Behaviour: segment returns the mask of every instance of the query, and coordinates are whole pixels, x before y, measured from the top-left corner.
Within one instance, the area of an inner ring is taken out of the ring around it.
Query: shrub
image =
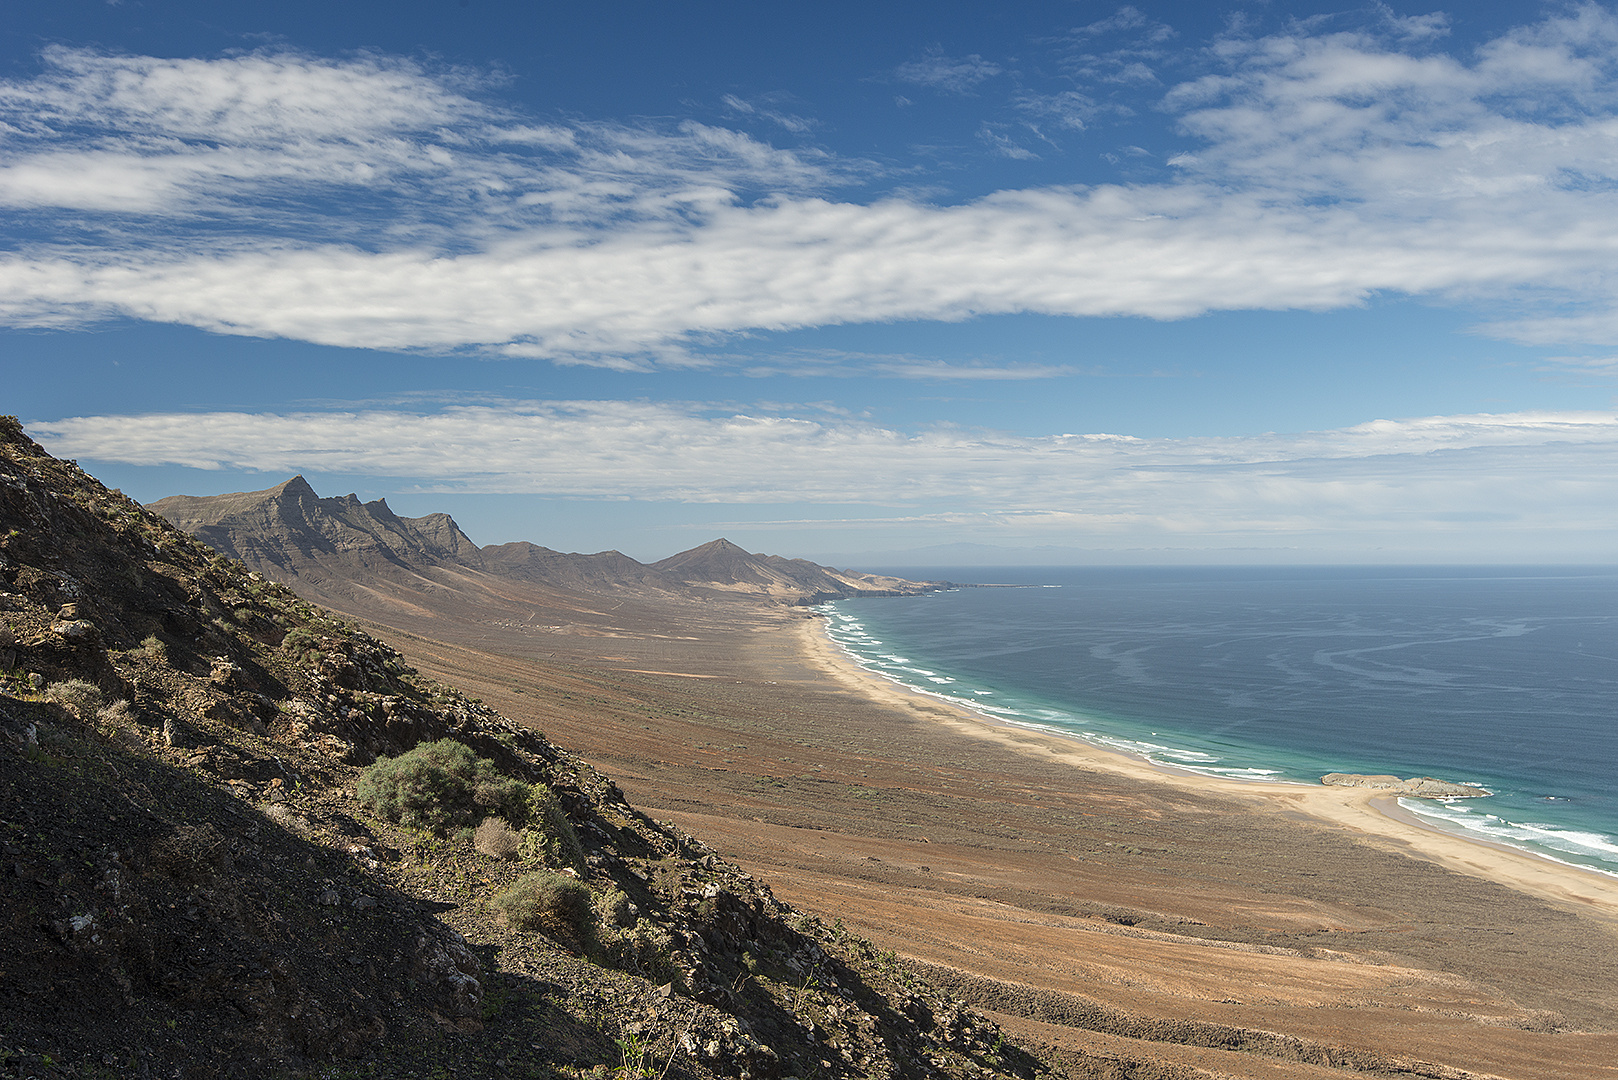
[[[228,842],[211,823],[196,826],[183,825],[175,828],[172,833],[160,838],[153,844],[150,857],[152,866],[177,881],[186,884],[202,884],[219,875],[230,873],[232,861]]]
[[[105,697],[95,685],[80,679],[71,679],[49,685],[45,692],[46,697],[67,707],[82,719],[88,719],[95,716],[99,711],[108,706]]]
[[[517,825],[526,822],[529,811],[529,788],[524,782],[500,776],[493,763],[474,754],[468,747],[451,739],[421,744],[399,757],[377,761],[363,772],[356,791],[359,802],[387,820],[442,833],[458,828],[468,828],[488,815],[499,815]]]
[[[126,699],[120,699],[98,710],[96,715],[98,720],[115,728],[122,728],[134,721],[134,710],[130,702]]]
[[[142,640],[138,648],[130,650],[128,655],[133,659],[141,659],[159,662],[166,662],[167,658],[166,644],[154,634],[148,636]]]
[[[631,971],[657,983],[673,982],[680,976],[672,956],[674,941],[668,932],[644,919],[639,919],[633,927],[625,930],[612,930],[614,941],[607,947],[608,957],[619,969]]]
[[[319,657],[319,638],[307,628],[299,626],[285,634],[280,645],[281,650],[293,658],[311,663]]]
[[[538,871],[524,876],[494,898],[493,903],[512,927],[521,930],[537,930],[581,952],[587,952],[594,944],[594,915],[590,892],[581,883],[566,875],[545,871]]]
[[[521,844],[519,835],[504,819],[497,817],[488,817],[477,827],[473,838],[474,848],[480,853],[494,858],[511,859],[517,857]]]
[[[581,868],[584,864],[584,852],[572,824],[568,819],[554,790],[544,783],[535,783],[529,791],[529,827],[523,831],[521,853],[526,858],[537,859],[553,866],[570,865]]]
[[[594,904],[597,920],[605,926],[628,927],[635,924],[635,907],[623,891],[614,886],[610,886],[595,896]]]

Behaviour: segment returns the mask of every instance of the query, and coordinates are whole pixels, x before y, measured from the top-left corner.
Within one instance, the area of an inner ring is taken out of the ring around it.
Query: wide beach
[[[1105,1062],[1159,1076],[1340,1077],[1357,1069],[1439,1077],[1584,1078],[1618,1073],[1618,941],[1613,886],[1599,876],[1437,833],[1400,818],[1396,807],[1368,792],[1234,783],[1175,773],[1074,741],[994,723],[873,677],[834,648],[807,611],[737,605],[720,610],[671,610],[592,635],[415,624],[389,634],[423,670],[446,677],[595,762],[652,816],[673,820],[766,880],[785,901],[844,925],[955,988],[1022,1037],[1054,1045],[1090,1070]]]
[[[1481,877],[1571,908],[1595,918],[1618,924],[1618,878],[1564,864],[1515,848],[1446,831],[1401,807],[1396,796],[1373,789],[1221,778],[1157,764],[1140,757],[1072,738],[1013,725],[987,713],[940,701],[943,707],[961,719],[957,729],[1017,751],[1153,782],[1164,782],[1196,791],[1255,801],[1283,813],[1300,812],[1316,820],[1355,831],[1370,841],[1387,843],[1408,854],[1430,859],[1456,871]],[[822,622],[802,623],[805,655],[835,678],[894,708],[909,709],[926,697],[860,665],[855,658],[825,635]],[[952,721],[932,714],[940,724]]]

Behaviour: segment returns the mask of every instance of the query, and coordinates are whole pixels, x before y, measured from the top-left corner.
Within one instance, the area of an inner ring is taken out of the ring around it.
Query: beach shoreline
[[[1586,1080],[1618,1057],[1618,936],[1606,898],[1573,895],[1581,876],[1548,864],[1544,881],[1519,883],[1499,869],[1533,860],[1453,839],[1452,868],[1413,844],[1435,842],[1413,822],[1390,839],[1400,808],[1370,791],[1235,782],[1169,772],[1122,754],[972,715],[863,671],[820,632],[823,619],[801,608],[732,604],[718,607],[667,606],[619,621],[611,637],[532,631],[491,636],[487,623],[462,623],[455,645],[440,622],[398,638],[411,663],[537,728],[614,779],[637,810],[680,827],[767,884],[780,901],[834,924],[959,989],[1012,1033],[1069,1054],[1253,1080],[1316,1080],[1327,1061],[1428,1076],[1488,1075],[1537,1080]],[[1279,1032],[1317,1055],[1316,1061],[1282,1061],[1239,1040],[1249,1031]],[[1229,1045],[1182,1045],[1176,1032],[1230,1032]],[[1345,820],[1325,820],[1323,799]],[[1464,864],[1497,857],[1494,868]]]
[[[804,658],[832,678],[883,705],[916,713],[918,701],[931,704],[924,715],[939,723],[943,713],[955,717],[952,729],[1021,752],[1151,783],[1165,784],[1207,795],[1224,796],[1354,833],[1364,841],[1437,863],[1449,869],[1510,887],[1564,908],[1618,926],[1618,878],[1508,845],[1466,836],[1437,826],[1399,805],[1397,796],[1384,790],[1218,777],[1154,763],[1142,757],[1091,743],[1078,736],[1020,726],[947,698],[915,690],[867,668],[829,635],[825,618],[817,615],[801,621],[796,629]]]

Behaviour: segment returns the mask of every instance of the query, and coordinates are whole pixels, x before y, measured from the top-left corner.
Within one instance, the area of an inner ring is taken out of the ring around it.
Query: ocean
[[[1618,876],[1618,568],[977,568],[883,569],[913,579],[992,583],[1009,587],[955,589],[917,597],[845,600],[822,605],[831,638],[872,672],[1014,724],[1052,731],[1212,776],[1317,783],[1325,772],[1391,773],[1482,785],[1492,796],[1448,801],[1400,799],[1402,806],[1441,827]]]

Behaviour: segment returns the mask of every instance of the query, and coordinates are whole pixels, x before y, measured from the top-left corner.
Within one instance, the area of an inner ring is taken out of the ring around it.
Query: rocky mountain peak
[[[305,574],[356,574],[378,566],[432,565],[446,561],[475,563],[478,549],[447,514],[434,514],[418,519],[398,517],[382,498],[364,503],[354,493],[321,499],[301,475],[263,491],[202,497],[176,496],[156,501],[149,508],[231,557],[240,558],[276,580],[290,582]]]
[[[761,574],[763,556],[757,556],[722,537],[651,564],[654,568],[690,581],[702,581],[731,584],[752,580],[762,580],[769,575]]]
[[[911,593],[938,586],[831,570],[806,561],[753,554],[723,537],[648,565],[613,550],[591,554],[563,553],[525,541],[479,548],[446,513],[433,513],[414,518],[398,517],[381,498],[362,504],[354,494],[321,499],[300,475],[264,491],[202,497],[176,496],[156,501],[148,507],[226,554],[325,603],[405,604],[413,608],[458,594],[465,605],[488,605],[488,577],[549,589],[623,598],[658,596],[751,595],[792,605],[848,596]]]

